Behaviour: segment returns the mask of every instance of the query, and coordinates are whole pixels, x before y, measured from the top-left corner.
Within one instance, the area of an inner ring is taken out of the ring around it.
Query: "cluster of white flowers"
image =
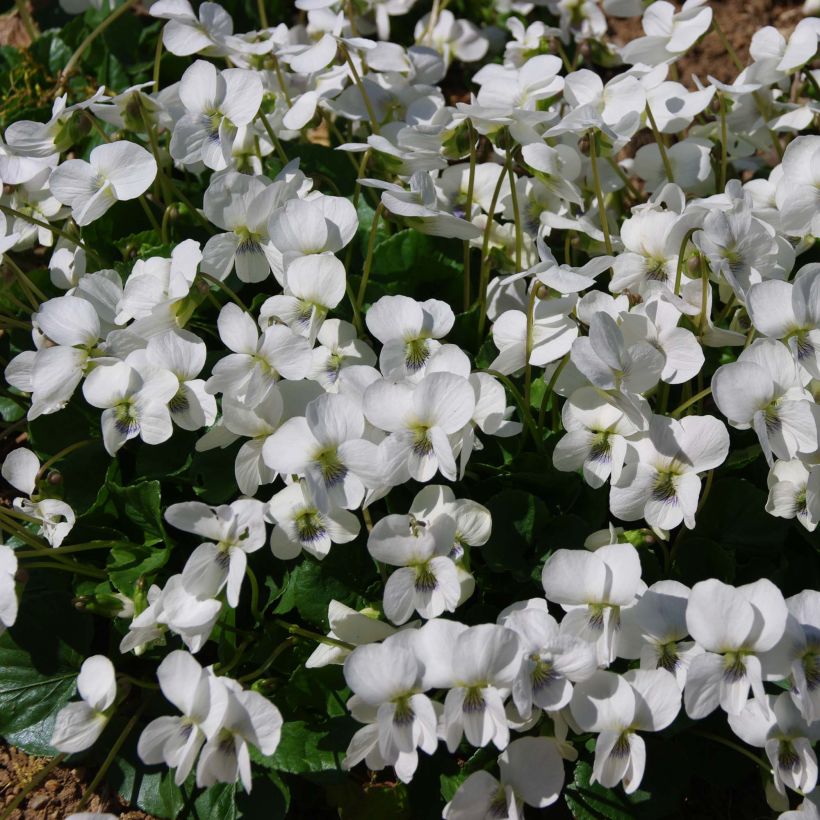
[[[477,592],[470,562],[492,535],[490,511],[435,481],[459,482],[490,437],[527,436],[540,451],[547,406],[556,418],[552,465],[608,492],[611,518],[637,524],[674,554],[677,534],[695,527],[715,471],[728,460],[733,430],[753,430],[769,468],[767,512],[814,531],[820,521],[820,263],[800,260],[820,234],[820,137],[810,133],[820,108],[801,88],[818,88],[820,72],[807,67],[817,52],[820,22],[805,17],[788,38],[767,26],[752,38],[749,63],[730,85],[710,77],[691,90],[679,82],[675,64],[714,24],[707,0],[686,0],[681,10],[662,0],[506,3],[508,33],[482,28],[438,6],[418,21],[410,48],[390,42],[390,18],[411,12],[413,0],[350,3],[296,0],[305,22],[239,34],[219,4],[157,0],[149,12],[165,22],[163,47],[179,57],[197,55],[176,84],[100,91],[73,106],[59,96],[49,122],[13,122],[0,143],[0,254],[49,246],[51,283],[65,294],[42,300],[31,318],[33,348],[16,354],[4,371],[9,386],[30,397],[28,420],[60,412],[77,392],[100,413],[101,439],[112,458],[133,438],[157,446],[179,430],[200,431],[197,452],[235,445],[236,500],[216,507],[191,499],[163,511],[171,530],[201,538],[179,573],[152,585],[141,608],[125,599],[123,654],[171,646],[156,673],[163,694],[183,715],[157,718],[142,730],[138,750],[143,762],[174,767],[177,781],[251,783],[249,744],[270,756],[279,742],[282,714],[264,696],[196,660],[226,609],[238,607],[252,554],[268,545],[277,560],[318,559],[358,538],[383,572],[382,619],[332,602],[329,634],[306,665],[344,664],[351,714],[364,725],[352,738],[344,766],[391,767],[407,783],[418,769],[418,749],[497,746],[499,775],[474,771],[443,810],[447,820],[522,816],[522,804],[543,808],[558,799],[577,735],[596,734],[593,781],[635,792],[647,764],[643,734],[669,727],[681,709],[697,720],[721,708],[738,739],[766,751],[776,792],[811,793],[819,773],[813,743],[820,738],[820,592],[807,590],[787,599],[769,579],[743,585],[643,581],[639,553],[617,526],[550,555],[543,567],[543,597],[511,603],[489,624],[446,619]],[[465,314],[498,351],[486,369],[448,339],[457,317],[447,301],[388,294],[366,303],[376,232],[385,223],[464,243]],[[123,200],[174,197],[173,168],[202,179],[202,207],[189,209],[212,235],[204,244],[185,238],[169,256],[138,260],[127,274],[101,268],[80,231]],[[357,296],[345,265],[361,219],[351,198],[323,193],[298,165],[300,138],[318,123],[351,139],[338,146],[360,170],[354,202],[377,201]],[[65,753],[91,747],[120,703],[115,666],[103,655],[84,663],[76,685],[82,699],[61,709],[51,743]],[[13,508],[57,549],[76,522],[33,451],[20,447],[5,458],[1,475],[21,493]],[[0,545],[0,629],[14,624],[17,607],[15,549]],[[70,159],[77,123],[93,117],[125,137]],[[449,104],[441,84],[452,61],[477,63],[470,101]],[[370,507],[406,482],[424,483],[407,512],[370,519]],[[644,35],[619,48],[606,39],[606,15],[642,16]],[[185,328],[203,299],[228,295],[209,340]],[[579,63],[591,45],[622,70],[606,81]],[[242,287],[260,284],[268,299],[242,304]],[[283,160],[274,179],[262,172],[274,154]],[[348,298],[353,323],[332,315]],[[525,18],[546,9],[555,25]],[[818,816],[812,799],[795,816]],[[788,682],[775,696],[765,682]]]

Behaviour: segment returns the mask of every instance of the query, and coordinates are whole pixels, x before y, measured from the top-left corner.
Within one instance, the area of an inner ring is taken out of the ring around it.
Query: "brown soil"
[[[802,10],[803,0],[715,0],[710,3],[718,23],[743,64],[747,64],[749,46],[753,34],[759,29],[768,25],[776,27],[787,38],[803,17]],[[709,33],[676,65],[683,84],[690,86],[693,73],[704,82],[709,74],[724,82],[732,82],[738,73],[716,33]],[[610,18],[610,26],[615,42],[622,44],[643,35],[640,18],[626,20]]]
[[[52,770],[39,785],[32,790],[10,816],[10,820],[63,820],[76,810],[83,794],[94,773],[83,768],[60,766]],[[37,778],[49,761],[48,758],[30,756],[15,748],[0,743],[0,814],[27,785]],[[113,794],[102,785],[90,799],[83,810],[91,812],[109,812],[124,820],[155,820],[150,816],[141,811],[128,809],[117,794]]]

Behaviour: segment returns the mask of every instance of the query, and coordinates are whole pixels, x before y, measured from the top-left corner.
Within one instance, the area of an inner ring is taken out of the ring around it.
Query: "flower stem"
[[[350,55],[348,49],[343,45],[340,46],[344,58],[348,65],[355,83],[358,88],[363,100],[374,135],[380,133],[379,123],[377,119],[370,99],[365,88],[362,80]]]
[[[481,264],[479,282],[478,325],[478,338],[481,339],[486,321],[486,312],[487,292],[489,281],[489,247],[491,234],[494,223],[495,211],[505,175],[505,168],[501,167],[491,200],[483,237],[481,255]]]
[[[89,785],[85,790],[76,808],[81,811],[88,802],[110,767],[123,744],[133,729],[145,708],[145,704],[143,702],[129,720],[121,733],[111,747],[108,754]]]
[[[530,363],[530,358],[532,354],[533,345],[534,308],[537,300],[537,295],[540,284],[537,279],[533,285],[529,298],[526,320],[525,353],[524,398],[526,405],[530,407],[530,401],[532,378],[532,367]]]
[[[66,87],[68,80],[75,70],[84,53],[97,38],[118,19],[130,10],[140,0],[126,0],[124,4],[116,9],[97,26],[80,44],[72,55],[59,77],[58,91],[62,92]]]
[[[362,277],[355,302],[354,315],[358,316],[360,326],[361,324],[361,312],[372,267],[373,258],[378,226],[384,210],[383,202],[379,202],[374,214],[373,221],[371,225],[366,256],[364,264]],[[360,333],[363,329],[359,327]]]
[[[538,424],[538,430],[542,433],[545,420],[546,404],[553,391],[559,377],[561,373],[569,361],[570,355],[568,352],[561,360],[556,369],[553,373],[547,386],[539,407]]]
[[[685,401],[672,411],[670,415],[675,418],[678,418],[683,411],[712,393],[712,387],[707,387]]]
[[[280,159],[286,166],[289,160],[278,138],[264,113],[260,110],[257,117],[261,122],[271,141]]]
[[[502,382],[512,395],[518,405],[521,412],[523,423],[530,433],[533,439],[535,446],[539,453],[543,451],[543,445],[529,407],[525,403],[523,397],[511,380],[505,375],[495,370],[487,369],[482,371],[492,376]]]
[[[26,569],[45,569],[63,571],[98,579],[104,580],[108,577],[105,572],[74,564],[69,566],[61,563],[38,562],[24,565]]]
[[[34,284],[20,267],[13,261],[7,252],[3,258],[4,263],[8,266],[18,280],[20,287],[31,304],[32,309],[35,311],[39,310],[40,303],[46,301],[47,297]]]
[[[27,0],[15,0],[15,4],[17,9],[18,14],[23,25],[32,42],[38,39],[40,35],[38,27],[29,10]]]
[[[679,249],[674,288],[674,295],[679,296],[681,288],[683,267],[685,262],[685,254],[686,248],[690,240],[697,228],[692,228],[686,232],[683,238]]]
[[[232,301],[245,311],[248,312],[248,308],[236,293],[224,282],[209,274],[199,271],[198,275],[207,281],[221,289],[225,292]]]
[[[269,27],[267,15],[265,7],[265,0],[257,0],[257,9],[261,26],[261,27],[265,29]]]
[[[465,218],[469,221],[471,220],[477,157],[476,137],[471,121],[467,120],[470,143],[470,154],[468,183],[465,206]],[[470,278],[470,240],[464,240],[463,280],[463,308],[465,312],[469,310],[471,285]]]
[[[508,145],[506,153],[506,162],[511,191],[511,199],[514,217],[515,237],[515,266],[516,272],[520,271],[522,267],[523,235],[515,175],[513,171],[513,165],[511,149]]]
[[[608,256],[612,255],[613,251],[606,210],[605,201],[602,189],[598,163],[596,139],[595,132],[589,131],[589,153],[590,157],[596,196],[598,204],[602,230],[604,237],[604,241]]]
[[[252,617],[258,622],[261,619],[261,615],[259,611],[259,585],[255,575],[249,565],[246,569],[251,589],[251,601],[250,605]]]
[[[238,678],[238,682],[243,683],[254,680],[262,675],[273,663],[279,655],[296,643],[297,638],[293,636],[286,639],[282,642],[274,649],[266,660],[258,667],[251,672]]]
[[[94,442],[94,439],[85,439],[67,446],[51,457],[41,466],[37,474],[37,478],[42,477],[51,466],[71,453]]]
[[[728,159],[728,139],[725,96],[719,90],[717,93],[719,105],[721,132],[721,155],[720,160],[719,191],[724,191],[726,186]]]
[[[674,175],[672,167],[663,138],[658,128],[651,109],[651,105],[647,104],[646,109],[647,116],[654,138],[659,150],[666,177],[669,183],[674,183]]]
[[[275,619],[275,623],[287,631],[292,635],[305,638],[316,642],[349,650],[355,649],[355,645],[350,643],[329,637],[303,628],[280,619]]]
[[[743,755],[759,766],[768,773],[771,773],[771,769],[768,763],[757,756],[747,749],[732,741],[714,733],[697,729],[693,729],[692,733],[718,743]]]

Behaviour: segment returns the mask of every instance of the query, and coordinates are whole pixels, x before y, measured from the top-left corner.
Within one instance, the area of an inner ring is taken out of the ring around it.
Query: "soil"
[[[752,34],[764,25],[774,25],[786,38],[802,18],[802,0],[715,0],[711,4],[719,24],[743,63],[748,59],[748,49]],[[94,773],[80,767],[58,766],[48,773],[43,782],[33,789],[11,815],[9,820],[62,820],[75,811]],[[730,82],[738,75],[717,34],[711,33],[700,41],[677,66],[681,82],[691,87],[693,74],[705,82],[708,74],[724,82]],[[0,814],[47,764],[48,758],[34,757],[0,742]],[[86,804],[84,811],[108,812],[124,820],[156,820],[152,816],[138,810],[131,810],[102,784]],[[0,19],[0,44],[26,45],[29,38],[16,16],[5,16]],[[643,34],[639,18],[628,20],[610,18],[614,41],[623,44]]]
[[[10,820],[63,820],[78,809],[78,805],[95,772],[79,767],[61,766],[53,769],[37,787],[32,790],[10,816]],[[0,814],[12,802],[22,789],[38,777],[48,762],[48,758],[30,756],[15,748],[0,743]],[[91,797],[83,810],[90,812],[108,812],[124,820],[156,820],[142,811],[128,809],[116,794],[101,786]]]

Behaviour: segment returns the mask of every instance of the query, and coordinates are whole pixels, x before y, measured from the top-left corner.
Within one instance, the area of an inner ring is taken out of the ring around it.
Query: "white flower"
[[[612,788],[621,780],[626,794],[634,792],[640,785],[646,765],[646,750],[643,738],[638,735],[637,731],[660,731],[672,723],[680,709],[680,690],[673,675],[664,669],[632,670],[622,676],[600,669],[591,678],[576,685],[570,705],[572,717],[583,731],[599,732],[596,743],[593,770],[590,782],[598,782],[606,788]]]
[[[473,746],[482,747],[491,741],[502,751],[509,743],[509,730],[503,702],[517,674],[521,661],[521,647],[516,633],[504,627],[491,624],[483,624],[469,628],[456,635],[452,647],[438,646],[438,652],[449,651],[452,681],[445,699],[440,729],[450,752],[456,751],[463,734]],[[419,641],[434,639],[434,633],[419,632]]]
[[[209,62],[198,60],[185,70],[179,86],[179,97],[187,112],[175,125],[170,145],[170,154],[175,160],[191,165],[200,161],[213,170],[222,170],[232,162],[232,147],[239,127],[251,122],[259,110],[263,93],[262,81],[258,73],[239,69],[226,69],[220,72]]]
[[[735,588],[713,579],[698,583],[692,588],[686,610],[686,622],[689,633],[706,652],[692,659],[683,696],[687,714],[694,719],[704,718],[720,705],[729,715],[738,714],[744,707],[750,687],[757,701],[764,701],[761,664],[758,654],[773,648],[784,634],[788,612],[783,596],[771,581],[764,579]]]
[[[687,528],[693,529],[701,486],[699,474],[714,469],[724,462],[729,450],[729,435],[724,424],[713,416],[688,416],[679,421],[663,416],[653,415],[647,433],[630,441],[624,467],[617,481],[613,483],[610,492],[610,509],[615,516],[627,521],[644,518],[650,526],[668,530],[683,522]]]
[[[83,385],[83,395],[88,403],[103,410],[101,418],[103,440],[107,451],[113,456],[129,440],[138,436],[148,444],[158,444],[170,438],[173,431],[168,404],[179,391],[179,380],[168,370],[155,369],[143,376],[126,362],[116,362],[115,364],[98,366],[89,374]]]
[[[782,162],[783,174],[776,188],[776,202],[781,215],[783,227],[786,233],[793,236],[820,235],[820,167],[816,158],[820,152],[820,138],[816,135],[801,135],[788,144]]]
[[[598,664],[594,645],[584,640],[562,632],[554,618],[548,613],[546,602],[541,599],[533,599],[522,604],[516,604],[504,611],[499,617],[499,623],[513,630],[518,635],[524,656],[520,669],[512,687],[513,702],[522,718],[530,718],[533,706],[555,713],[568,704],[572,694],[572,683],[586,679],[594,673]]]
[[[502,817],[517,820],[524,817],[522,803],[537,808],[543,808],[552,804],[557,800],[564,783],[564,771],[563,762],[555,741],[551,738],[528,736],[513,741],[498,758],[500,782],[488,772],[482,770],[473,773],[462,783],[450,802],[445,807],[442,816],[447,820],[491,820]]]
[[[150,15],[168,20],[163,29],[163,45],[172,54],[183,56],[199,53],[218,56],[224,53],[224,42],[233,32],[233,21],[231,16],[219,3],[205,2],[200,5],[198,18],[187,0],[158,0],[150,6]]]
[[[469,380],[451,373],[436,372],[426,375],[416,386],[401,382],[377,381],[368,387],[364,397],[364,410],[366,418],[375,426],[391,434],[380,446],[383,450],[387,471],[392,483],[403,483],[407,474],[419,481],[428,481],[439,469],[446,478],[455,480],[457,472],[454,451],[449,436],[459,433],[470,421],[475,407],[475,395]]]
[[[715,403],[734,428],[742,429],[754,428],[768,462],[772,465],[772,455],[788,460],[800,453],[811,454],[818,448],[818,419],[810,395],[803,387],[804,381],[788,348],[776,340],[762,339],[755,342],[741,353],[736,362],[724,365],[715,372],[712,381],[712,389]]]
[[[708,31],[712,20],[712,9],[705,5],[706,0],[687,0],[679,12],[672,3],[662,0],[650,4],[643,14],[642,24],[646,36],[634,39],[620,50],[624,61],[630,64],[642,63],[650,66],[665,62],[672,62],[691,47],[698,39]]]
[[[454,611],[460,599],[460,586],[456,565],[449,555],[453,545],[456,527],[452,519],[443,516],[429,522],[419,521],[412,515],[393,515],[385,516],[375,524],[368,538],[368,550],[373,558],[389,565],[401,567],[388,578],[384,590],[384,614],[396,624],[403,624],[416,611],[425,618],[436,618],[445,611]]]
[[[40,471],[40,462],[36,455],[26,448],[17,448],[9,453],[4,460],[0,469],[3,478],[14,487],[29,496],[29,499],[19,497],[14,499],[13,506],[25,514],[42,522],[38,531],[53,547],[59,547],[74,525],[76,518],[75,513],[69,505],[58,499],[40,497],[37,490],[37,477]]]
[[[388,638],[383,644],[369,644],[355,649],[344,662],[344,677],[354,694],[347,705],[355,718],[368,724],[353,736],[342,767],[348,769],[363,759],[392,766],[401,780],[407,782],[412,778],[418,763],[417,747],[431,755],[437,747],[437,714],[432,702],[423,692],[421,685],[423,669],[412,649],[412,642],[403,640],[404,632],[392,639]]]
[[[820,465],[813,464],[809,465],[796,458],[787,461],[781,460],[775,461],[769,472],[767,482],[769,493],[766,504],[766,510],[773,516],[785,518],[796,518],[809,532],[813,532],[820,521]]]
[[[219,782],[233,783],[240,779],[246,792],[250,793],[252,787],[250,755],[248,744],[252,744],[264,755],[272,755],[279,744],[283,719],[277,707],[256,691],[244,691],[238,683],[228,678],[219,678],[220,682],[227,688],[227,705],[218,731],[208,739],[201,752],[196,772],[197,787],[207,787]]]
[[[298,481],[282,490],[272,497],[267,506],[267,515],[275,525],[270,538],[271,550],[276,557],[284,560],[297,557],[303,549],[318,559],[325,558],[333,543],[347,543],[355,539],[361,529],[357,517],[346,510],[326,505],[320,507],[315,500],[306,481]]]
[[[616,640],[621,620],[621,609],[633,604],[642,588],[640,559],[634,547],[626,542],[604,545],[595,551],[559,549],[547,559],[542,572],[542,580],[547,600],[560,604],[567,613],[562,622],[562,632],[578,636],[595,644],[600,664],[609,664],[615,657]]]
[[[775,788],[784,795],[787,787],[803,795],[813,791],[817,781],[818,767],[812,744],[820,739],[820,723],[808,724],[793,703],[789,693],[785,692],[777,696],[767,695],[762,702],[751,698],[739,713],[728,717],[728,723],[737,736],[750,745],[764,749],[772,766]]]
[[[89,224],[103,215],[116,201],[135,199],[146,191],[156,177],[157,167],[154,157],[142,147],[126,140],[97,146],[91,151],[88,162],[80,159],[67,160],[52,172],[48,183],[54,196],[61,202],[71,207],[74,220],[81,226]]]
[[[18,566],[18,562],[13,549],[0,543],[0,635],[7,628],[13,626],[16,620],[18,609],[18,604],[15,581]]]
[[[247,554],[260,549],[265,543],[266,532],[263,502],[253,499],[239,499],[231,504],[214,507],[195,501],[173,504],[165,510],[165,519],[176,528],[193,533],[207,540],[198,546],[189,557],[182,574],[182,582],[189,592],[203,596],[215,596],[227,585],[227,601],[231,607],[236,607],[247,564]]]
[[[228,699],[226,689],[210,670],[205,670],[188,652],[176,650],[167,654],[157,669],[157,676],[163,696],[181,711],[182,716],[162,716],[151,721],[140,734],[137,749],[140,758],[147,766],[163,762],[170,768],[176,769],[174,780],[180,786],[188,777],[203,743],[217,731],[223,719]]]
[[[60,752],[71,753],[85,750],[94,744],[107,724],[112,714],[117,691],[114,668],[110,660],[102,655],[95,655],[84,661],[77,679],[77,688],[82,700],[68,704],[61,709],[57,716],[50,744]]]

